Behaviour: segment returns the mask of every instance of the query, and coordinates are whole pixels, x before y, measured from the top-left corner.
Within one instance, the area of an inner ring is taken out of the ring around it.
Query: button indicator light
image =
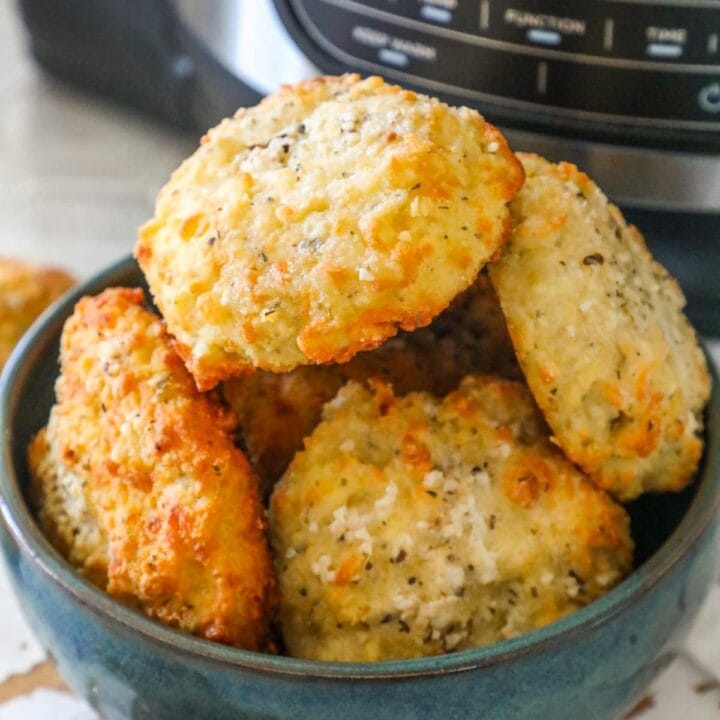
[[[400,52],[386,48],[382,48],[378,54],[380,61],[398,67],[404,67],[408,65],[409,60],[408,56]]]
[[[560,46],[562,38],[559,32],[538,29],[534,28],[527,31],[527,39],[531,42],[548,46]]]
[[[680,57],[683,52],[682,46],[673,44],[656,43],[652,43],[647,46],[646,51],[648,56],[656,58],[667,59],[674,59]]]
[[[420,15],[425,19],[434,22],[438,22],[444,24],[449,24],[452,20],[452,13],[450,10],[430,5],[423,5],[420,11]]]

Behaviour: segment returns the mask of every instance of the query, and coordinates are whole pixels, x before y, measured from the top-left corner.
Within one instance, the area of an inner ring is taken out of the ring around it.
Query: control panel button
[[[535,28],[533,28],[527,31],[527,40],[535,44],[555,47],[561,45],[562,37],[559,32]]]
[[[378,59],[382,62],[392,66],[405,67],[409,62],[409,58],[406,54],[387,48],[382,48],[378,53]]]
[[[708,113],[720,114],[720,82],[715,82],[703,87],[698,94],[698,100],[700,108],[704,111]]]
[[[648,57],[656,59],[669,59],[680,58],[683,53],[683,47],[677,44],[661,43],[649,43],[646,48],[646,53]]]
[[[445,25],[451,24],[453,19],[453,12],[447,7],[439,6],[435,4],[426,3],[420,7],[420,16],[425,20],[438,23]]]

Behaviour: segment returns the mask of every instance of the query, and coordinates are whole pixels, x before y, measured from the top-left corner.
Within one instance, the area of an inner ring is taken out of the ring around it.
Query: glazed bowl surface
[[[629,506],[636,545],[636,571],[606,596],[558,622],[531,633],[481,648],[436,657],[371,664],[316,662],[250,652],[213,644],[161,625],[121,605],[77,575],[50,546],[35,523],[24,497],[28,486],[26,448],[33,434],[45,424],[52,404],[60,333],[78,298],[112,286],[145,287],[137,264],[126,258],[76,289],[44,314],[17,347],[0,381],[0,424],[2,459],[0,466],[0,543],[26,617],[71,687],[87,699],[105,719],[200,720],[244,719],[253,720],[416,720],[477,717],[488,720],[614,720],[621,717],[679,648],[717,572],[720,492],[720,397],[717,373],[711,362],[714,389],[707,413],[707,448],[695,484],[680,494],[645,497]]]

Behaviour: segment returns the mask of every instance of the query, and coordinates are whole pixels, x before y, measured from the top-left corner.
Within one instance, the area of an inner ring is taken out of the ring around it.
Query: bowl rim
[[[47,345],[55,340],[79,298],[114,285],[122,285],[140,269],[129,255],[73,288],[43,313],[22,339],[10,357],[0,379],[0,437],[2,441],[2,456],[0,460],[0,514],[11,537],[22,553],[33,560],[44,575],[68,595],[106,623],[113,624],[167,650],[196,660],[209,661],[226,667],[307,678],[368,679],[408,678],[470,671],[543,651],[573,636],[587,632],[610,620],[660,582],[700,540],[720,508],[720,432],[708,436],[703,471],[698,480],[698,488],[683,518],[666,542],[639,568],[606,595],[554,623],[516,637],[488,645],[443,655],[405,660],[380,661],[375,663],[315,661],[261,653],[217,644],[166,626],[118,602],[77,574],[52,547],[38,527],[24,498],[13,462],[13,421],[20,398],[20,389]],[[717,427],[720,422],[720,379],[712,357],[705,351],[714,387],[707,408],[707,426]]]

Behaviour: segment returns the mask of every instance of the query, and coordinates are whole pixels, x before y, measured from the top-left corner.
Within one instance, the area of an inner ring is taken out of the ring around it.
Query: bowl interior
[[[635,570],[631,577],[600,600],[556,623],[523,636],[485,647],[435,658],[377,663],[378,670],[407,669],[416,672],[449,665],[457,659],[460,664],[494,661],[517,649],[525,649],[535,641],[553,640],[563,633],[576,630],[584,622],[595,622],[605,613],[611,613],[655,581],[689,547],[713,514],[720,499],[720,462],[717,439],[719,393],[714,389],[707,421],[713,432],[708,434],[708,446],[698,476],[703,479],[678,494],[649,494],[628,505],[636,547]],[[29,477],[26,450],[34,434],[46,424],[50,408],[54,401],[54,385],[58,372],[59,339],[63,324],[79,296],[118,285],[147,289],[142,274],[133,260],[127,258],[78,289],[44,314],[20,344],[10,360],[1,385],[5,456],[4,480],[12,491],[15,482],[21,493],[26,492]],[[0,507],[10,519],[9,526],[62,584],[93,599],[94,603],[122,620],[139,626],[148,634],[191,652],[200,650],[221,660],[257,663],[251,656],[266,658],[259,663],[268,668],[301,670],[321,663],[266,656],[211,644],[156,624],[116,603],[87,583],[62,562],[33,525],[19,492],[14,500],[10,492],[4,501],[0,493]],[[364,665],[349,663],[340,673],[356,671]],[[716,388],[719,381],[713,367],[713,379]],[[365,664],[363,674],[371,673]]]

